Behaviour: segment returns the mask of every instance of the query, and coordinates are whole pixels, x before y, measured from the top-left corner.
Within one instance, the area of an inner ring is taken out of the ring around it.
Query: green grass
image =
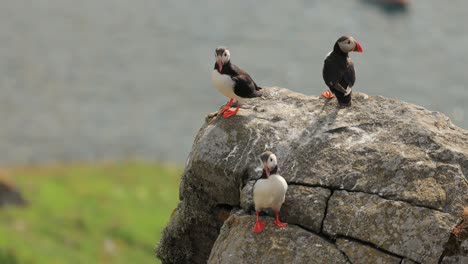
[[[167,222],[178,201],[178,187],[180,179],[181,169],[174,167],[141,162],[126,162],[124,163],[72,165],[26,168],[18,168],[0,171],[0,176],[12,180],[29,203],[27,207],[9,207],[0,209],[0,263],[42,263],[46,264],[63,263],[158,263],[154,256],[154,248],[160,237],[160,233]]]

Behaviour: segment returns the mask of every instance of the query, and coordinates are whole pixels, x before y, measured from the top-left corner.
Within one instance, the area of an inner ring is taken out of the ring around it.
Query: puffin
[[[330,90],[322,93],[322,96],[328,99],[332,99],[335,95],[340,107],[347,107],[351,106],[351,100],[352,88],[356,79],[354,65],[348,54],[351,52],[363,52],[363,49],[360,43],[351,36],[341,36],[335,43],[333,49],[326,57],[324,61],[323,71],[322,72],[324,81]]]
[[[253,228],[253,232],[258,234],[264,230],[265,226],[265,222],[260,220],[260,212],[265,209],[271,208],[275,213],[275,219],[274,223],[279,227],[285,227],[288,225],[279,220],[279,212],[284,201],[288,185],[284,178],[278,174],[277,158],[275,154],[269,151],[261,153],[260,159],[263,166],[263,170],[261,178],[256,181],[253,188],[253,198],[255,206],[256,216],[256,222]]]
[[[227,104],[221,108],[218,114],[222,114],[224,118],[228,118],[237,114],[241,104],[245,102],[246,99],[254,98],[262,96],[262,88],[256,84],[248,73],[230,62],[230,51],[225,47],[218,47],[215,51],[216,62],[213,69],[211,79],[213,84],[220,93],[229,98],[230,98]],[[237,106],[235,110],[230,109],[235,99],[237,102]]]

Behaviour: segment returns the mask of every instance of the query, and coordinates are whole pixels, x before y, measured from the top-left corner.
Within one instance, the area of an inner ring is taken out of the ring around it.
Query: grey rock
[[[405,258],[405,259],[402,260],[401,264],[417,264],[417,263],[411,260]]]
[[[324,232],[332,236],[340,235],[354,238],[371,243],[377,247],[401,256],[423,263],[437,263],[445,248],[453,229],[459,221],[457,217],[450,214],[416,206],[403,202],[391,201],[372,195],[361,193],[350,193],[346,191],[335,191],[329,201],[329,209],[324,224]]]
[[[405,225],[405,232],[412,234],[418,232],[421,226],[435,227],[442,235],[432,235],[433,230],[428,231],[431,235],[424,238],[424,244],[435,247],[424,250],[432,253],[424,258],[436,259],[443,249],[445,236],[452,223],[450,216],[456,216],[468,202],[468,132],[453,125],[446,116],[411,104],[378,96],[370,96],[360,93],[354,93],[352,107],[343,109],[337,108],[335,99],[330,101],[317,97],[304,95],[280,88],[266,88],[264,96],[250,101],[251,106],[240,109],[238,115],[228,119],[220,117],[208,118],[196,136],[185,170],[180,187],[180,204],[162,236],[157,253],[164,263],[205,263],[209,255],[229,208],[243,207],[247,213],[251,205],[250,184],[259,177],[261,170],[258,154],[269,149],[278,155],[280,174],[293,186],[304,186],[318,197],[326,197],[325,192],[313,188],[321,188],[333,191],[344,190],[362,194],[362,200],[374,201],[373,193],[392,214],[377,217],[381,223],[371,219],[372,213],[369,209],[361,215],[366,222],[360,223],[360,230],[349,230],[360,235],[360,240],[380,246],[379,241],[374,241],[373,233],[386,233],[387,222],[398,224],[394,216],[409,212],[407,220],[415,225]],[[322,199],[318,204],[310,203],[310,198],[295,196],[295,202],[285,202],[285,219],[317,233],[323,209]],[[409,259],[422,259],[422,253],[411,253],[401,247],[416,248],[412,241],[398,240],[405,237],[403,233],[400,237],[388,237],[388,251]],[[349,212],[339,211],[328,204],[328,211],[336,211],[336,221],[348,221]],[[329,234],[340,233],[344,227],[330,226]],[[376,228],[364,235],[364,225]],[[296,192],[292,187],[286,197]],[[420,220],[420,213],[429,217]]]
[[[243,188],[240,195],[240,207],[247,211],[251,211],[255,210],[254,206],[253,197],[253,187],[256,181],[249,181]]]
[[[220,229],[223,223],[216,214],[216,210],[212,209],[208,209],[208,211],[196,209],[202,207],[189,202],[181,201],[171,217],[170,221],[163,231],[161,243],[157,246],[156,253],[161,259],[163,263],[205,263],[210,253],[212,246],[218,235]]]
[[[445,256],[440,263],[443,264],[467,264],[468,262],[468,256]]]
[[[374,248],[363,244],[358,242],[347,239],[337,239],[336,244],[339,249],[345,254],[352,263],[387,264],[400,264],[402,259],[385,253]]]
[[[296,224],[313,231],[320,234],[322,222],[324,218],[328,199],[331,194],[330,190],[319,187],[315,188],[303,186],[290,185],[288,189],[285,202],[281,210],[281,219],[284,219],[288,223]]]
[[[306,264],[321,263],[347,263],[346,259],[342,253],[337,249],[335,245],[316,235],[306,231],[297,226],[291,225],[285,228],[278,228],[273,223],[273,218],[268,217],[264,217],[266,221],[266,228],[262,233],[258,234],[253,233],[252,229],[255,222],[255,216],[242,216],[232,215],[226,222],[222,228],[218,238],[213,247],[208,263],[213,264],[226,264],[237,263],[241,264],[264,263],[285,263],[298,264],[302,263]]]
[[[462,241],[460,245],[461,252],[467,255],[468,257],[468,239],[463,241]]]

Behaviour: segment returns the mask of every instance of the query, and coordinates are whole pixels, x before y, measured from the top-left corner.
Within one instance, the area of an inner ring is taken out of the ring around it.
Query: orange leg
[[[256,212],[256,221],[255,225],[253,229],[253,232],[258,234],[259,233],[263,231],[265,227],[265,222],[260,220],[259,212]]]
[[[222,107],[220,111],[219,110],[219,114],[223,114],[224,112],[230,108],[233,102],[233,98],[230,98],[230,99],[226,105]]]
[[[327,99],[331,99],[334,98],[334,94],[329,91],[324,91],[323,93],[322,91],[322,96]]]
[[[274,220],[275,225],[277,225],[279,227],[287,227],[287,224],[280,221],[279,218],[279,212],[275,212],[275,222]]]
[[[228,118],[232,116],[236,115],[240,107],[240,106],[239,102],[235,110],[231,110],[229,109],[224,112],[223,115],[224,118]]]

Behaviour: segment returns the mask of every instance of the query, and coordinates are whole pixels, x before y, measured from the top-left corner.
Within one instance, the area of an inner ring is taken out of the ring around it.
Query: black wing
[[[239,67],[231,63],[231,67],[232,69],[235,73],[235,75],[247,75],[249,77],[251,76],[245,71]]]
[[[333,57],[330,56],[325,59],[323,70],[322,73],[324,81],[329,88],[332,88],[334,84],[341,81],[342,80],[345,73],[342,67],[336,62],[335,62]]]
[[[251,79],[251,80],[255,86],[255,87],[257,91],[262,89],[261,87],[257,86],[257,85],[253,80],[249,74],[245,71],[237,66],[233,64],[231,64],[232,71],[233,70],[236,74],[235,73],[236,77],[238,75],[242,75],[246,76]]]
[[[235,82],[234,91],[235,94],[242,98],[251,98],[260,97],[262,94],[260,90],[258,90],[256,85],[252,79],[249,75],[239,75],[231,78]]]
[[[356,79],[354,66],[353,62],[350,61],[349,60],[347,69],[343,77],[343,78],[347,84],[348,87],[353,87],[354,84]],[[344,88],[347,88],[345,85]]]

